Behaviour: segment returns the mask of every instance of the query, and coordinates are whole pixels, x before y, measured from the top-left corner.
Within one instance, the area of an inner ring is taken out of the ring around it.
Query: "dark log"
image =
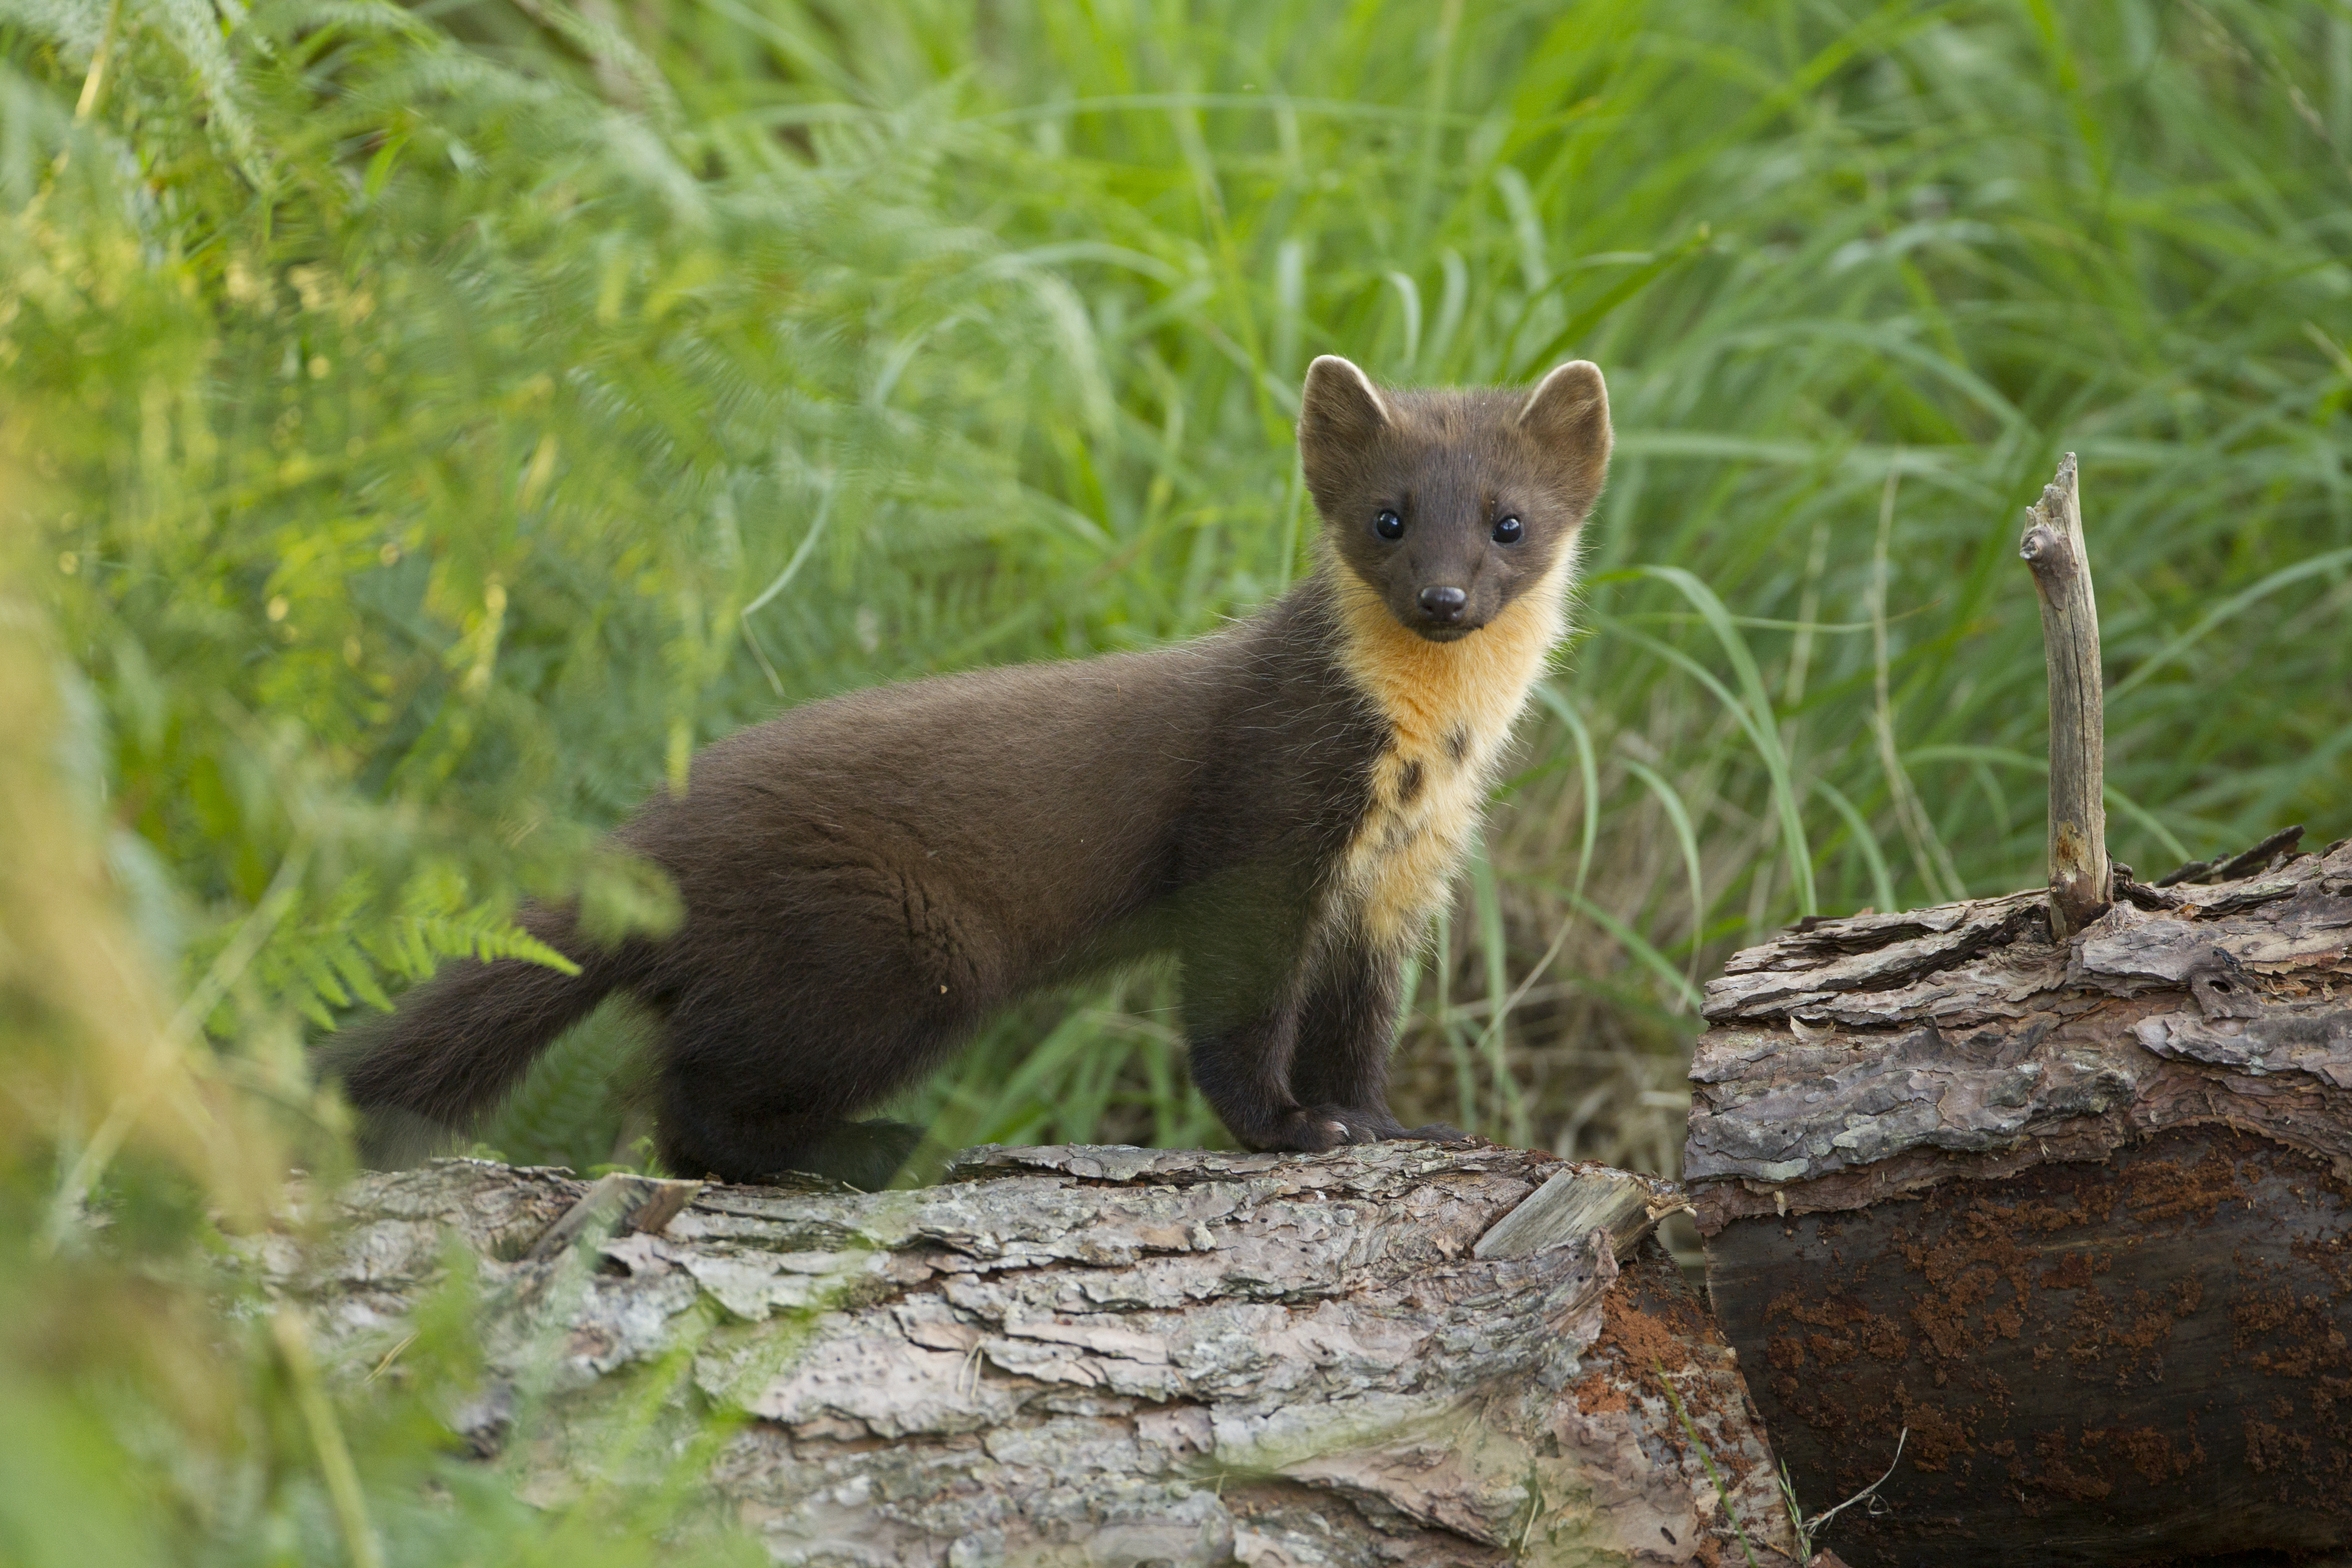
[[[657,1405],[656,1451],[684,1452],[705,1400],[746,1416],[692,1481],[782,1562],[836,1568],[1186,1564],[1265,1568],[1630,1563],[1793,1568],[1797,1545],[1734,1358],[1651,1229],[1681,1198],[1671,1184],[1489,1145],[1395,1142],[1309,1156],[1083,1148],[971,1151],[943,1186],[876,1194],[607,1179],[463,1161],[361,1178],[331,1197],[330,1241],[306,1247],[291,1230],[241,1242],[264,1290],[304,1308],[326,1359],[347,1377],[404,1376],[400,1352],[420,1302],[446,1280],[451,1237],[477,1258],[488,1384],[451,1422],[483,1455],[502,1454],[529,1498],[567,1497],[610,1461],[612,1431]],[[655,1365],[678,1350],[692,1355],[683,1380]]]
[[[1827,1532],[1853,1567],[2146,1563],[2352,1546],[2352,840],[2210,886],[2136,887],[2067,942],[2053,942],[2039,893],[1814,923],[1735,959],[1707,991],[1685,1172],[1707,1254],[1711,1299],[1803,1504],[1817,1511],[1874,1480],[1909,1434],[1877,1513],[1849,1510]]]

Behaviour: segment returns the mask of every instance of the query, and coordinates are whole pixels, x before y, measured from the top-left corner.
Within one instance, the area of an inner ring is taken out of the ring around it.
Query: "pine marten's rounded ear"
[[[1528,395],[1517,417],[1518,425],[1548,456],[1567,467],[1572,484],[1588,496],[1597,493],[1612,442],[1605,383],[1598,366],[1581,360],[1560,364],[1549,373]]]
[[[1336,479],[1351,458],[1392,425],[1391,416],[1384,400],[1362,371],[1349,360],[1330,354],[1316,358],[1309,366],[1303,391],[1298,433],[1302,457],[1311,489],[1322,481]]]

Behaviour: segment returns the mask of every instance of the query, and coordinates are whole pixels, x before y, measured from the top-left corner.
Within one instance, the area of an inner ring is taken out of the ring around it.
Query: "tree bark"
[[[743,1417],[695,1478],[711,1501],[784,1562],[811,1564],[1790,1564],[1796,1543],[1734,1359],[1650,1230],[1681,1198],[1670,1184],[1488,1145],[1392,1143],[1307,1156],[1071,1148],[971,1151],[940,1187],[871,1194],[604,1179],[462,1160],[359,1179],[332,1197],[331,1241],[308,1248],[284,1234],[241,1244],[266,1290],[303,1304],[346,1374],[403,1376],[398,1348],[445,1278],[452,1237],[477,1259],[488,1382],[451,1425],[523,1470],[525,1496],[560,1498],[607,1465],[616,1408],[652,1402],[680,1448],[715,1406]],[[666,1393],[660,1368],[683,1357],[689,1373]]]
[[[2029,510],[2020,553],[2031,566],[2042,618],[2049,700],[2048,857],[2052,931],[2062,940],[2085,926],[2108,906],[2112,876],[2105,837],[2103,679],[2097,614],[2081,515],[2075,456],[2068,452],[2037,503]]]
[[[2043,896],[2032,892],[1898,914],[1814,921],[1736,958],[1707,989],[1684,1172],[1707,1250],[1710,1297],[1804,1504],[1818,1510],[1876,1479],[1907,1430],[1902,1458],[1872,1515],[1851,1510],[1830,1531],[1853,1566],[2165,1562],[2214,1552],[2352,1546],[2352,840],[2322,857],[2274,846],[2231,881],[2163,890],[2121,879],[2118,901],[2069,941],[2053,942]]]

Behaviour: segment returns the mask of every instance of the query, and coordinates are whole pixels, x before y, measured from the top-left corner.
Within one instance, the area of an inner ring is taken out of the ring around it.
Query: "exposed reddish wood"
[[[1853,1566],[2152,1562],[2210,1552],[2352,1546],[2352,840],[2318,857],[2278,846],[2231,881],[2158,889],[2135,886],[2069,942],[2053,942],[2038,894],[1822,922],[1738,956],[1706,994],[1710,1029],[1697,1045],[1685,1175],[1708,1253],[1710,1296],[1806,1506],[1822,1510],[1876,1478],[1906,1426],[1910,1443],[1880,1496],[1891,1512],[1841,1517],[1832,1537]]]
[[[1843,1497],[1877,1479],[1906,1428],[1903,1465],[1879,1495],[1891,1506],[1874,1518],[1855,1510],[1832,1527],[1840,1549],[1853,1564],[2118,1564],[2247,1549],[2326,1548],[2352,1539],[2352,1185],[2327,1164],[2254,1134],[2210,1125],[2169,1131],[2097,1163],[2043,1163],[2005,1180],[1954,1182],[1859,1210],[1737,1220],[1710,1238],[1710,1282],[1726,1332],[1744,1349],[1758,1405],[1803,1496]]]

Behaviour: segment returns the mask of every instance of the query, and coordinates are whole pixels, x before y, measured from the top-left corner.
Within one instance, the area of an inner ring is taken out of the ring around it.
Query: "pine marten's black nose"
[[[1420,607],[1425,616],[1434,621],[1449,624],[1457,622],[1462,618],[1467,601],[1466,591],[1456,586],[1431,586],[1423,588],[1418,596]]]

